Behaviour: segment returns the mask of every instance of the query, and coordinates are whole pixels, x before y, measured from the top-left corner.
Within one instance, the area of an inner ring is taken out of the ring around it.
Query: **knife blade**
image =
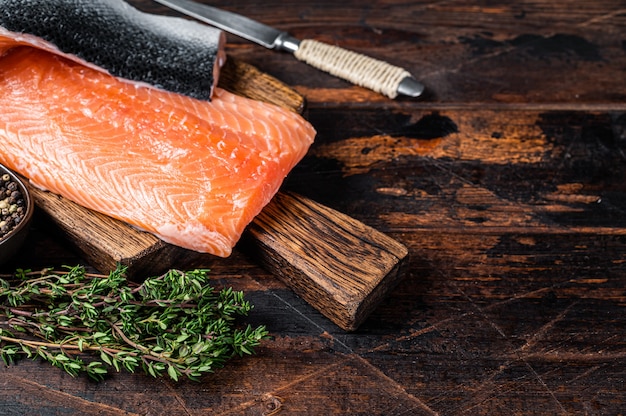
[[[161,4],[188,16],[265,47],[269,49],[290,52],[299,60],[312,66],[357,85],[367,88],[393,99],[400,95],[412,97],[418,97],[424,92],[424,86],[419,82],[405,69],[371,57],[336,46],[311,39],[300,40],[283,31],[274,28],[241,15],[190,0],[153,0]]]

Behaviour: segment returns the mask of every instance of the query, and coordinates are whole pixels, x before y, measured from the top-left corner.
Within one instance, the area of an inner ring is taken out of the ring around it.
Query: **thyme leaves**
[[[0,357],[8,366],[21,356],[42,359],[74,376],[84,373],[96,380],[102,380],[111,370],[135,372],[139,369],[154,377],[168,376],[177,382],[182,376],[194,380],[221,367],[232,357],[254,354],[254,349],[269,335],[265,327],[239,326],[238,318],[248,315],[253,307],[244,297],[244,293],[227,288],[217,291],[209,284],[208,270],[196,270],[190,271],[170,270],[162,275],[146,279],[140,284],[127,280],[124,267],[119,266],[108,275],[90,274],[81,265],[60,271],[44,270],[37,272],[19,270],[12,276],[0,276]]]

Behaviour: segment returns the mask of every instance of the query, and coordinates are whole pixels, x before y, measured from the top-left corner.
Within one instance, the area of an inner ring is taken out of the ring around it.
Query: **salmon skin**
[[[121,0],[0,0],[0,25],[9,31],[38,37],[57,47],[62,53],[71,55],[121,78],[147,83],[155,87],[201,99],[209,100],[219,77],[219,71],[225,59],[224,47],[225,37],[223,31],[186,19],[143,13]]]
[[[24,41],[23,34],[0,30],[0,163],[25,176],[36,186],[58,194],[81,205],[121,220],[153,234],[165,241],[189,249],[224,257],[228,256],[245,228],[277,192],[286,175],[306,153],[315,136],[314,128],[297,113],[272,105],[244,98],[216,87],[211,102],[124,80],[51,51],[47,42]]]

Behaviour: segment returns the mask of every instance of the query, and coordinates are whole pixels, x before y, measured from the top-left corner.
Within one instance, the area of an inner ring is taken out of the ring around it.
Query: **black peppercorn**
[[[12,180],[10,175],[4,173],[0,178],[0,195],[6,196],[0,200],[0,241],[13,230],[22,220],[25,214],[25,200],[19,188],[18,183]]]

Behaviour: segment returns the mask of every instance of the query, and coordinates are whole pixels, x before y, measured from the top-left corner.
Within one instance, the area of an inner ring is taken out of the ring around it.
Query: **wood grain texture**
[[[130,276],[135,276],[139,273],[151,275],[160,273],[182,255],[184,251],[174,246],[166,244],[151,234],[138,231],[129,225],[70,202],[59,196],[39,189],[30,185],[29,189],[38,208],[47,214],[48,218],[63,232],[65,236],[91,265],[101,271],[114,270],[118,263],[128,267]]]
[[[258,69],[248,64],[232,59],[227,59],[222,70],[219,82],[219,86],[232,92],[255,100],[267,102],[293,111],[301,114],[304,111],[305,103],[304,97],[291,88],[277,79],[259,71]]]
[[[288,54],[273,52],[229,36],[228,54],[288,84],[306,98],[306,115],[319,132],[312,150],[290,175],[283,189],[344,213],[402,242],[409,250],[405,276],[356,331],[344,332],[238,248],[230,259],[181,259],[181,266],[208,266],[216,284],[245,290],[255,307],[250,320],[268,326],[272,335],[255,356],[237,361],[197,383],[172,383],[120,372],[99,384],[71,378],[39,362],[27,361],[0,369],[0,408],[7,414],[63,414],[246,415],[277,414],[318,415],[623,415],[626,377],[624,330],[626,323],[626,85],[624,81],[625,1],[542,0],[292,1],[213,0],[211,4],[244,14],[303,37],[313,37],[404,65],[425,82],[428,93],[419,100],[390,100],[308,68]],[[13,266],[32,267],[80,261],[67,244],[39,220],[27,242],[27,251]],[[163,7],[144,0],[133,1],[146,10],[165,12]]]
[[[408,254],[406,247],[382,233],[350,217],[303,197],[292,194],[278,194],[253,222],[248,230],[251,249],[269,270],[273,270],[296,293],[343,329],[355,331],[402,277],[402,266]]]

